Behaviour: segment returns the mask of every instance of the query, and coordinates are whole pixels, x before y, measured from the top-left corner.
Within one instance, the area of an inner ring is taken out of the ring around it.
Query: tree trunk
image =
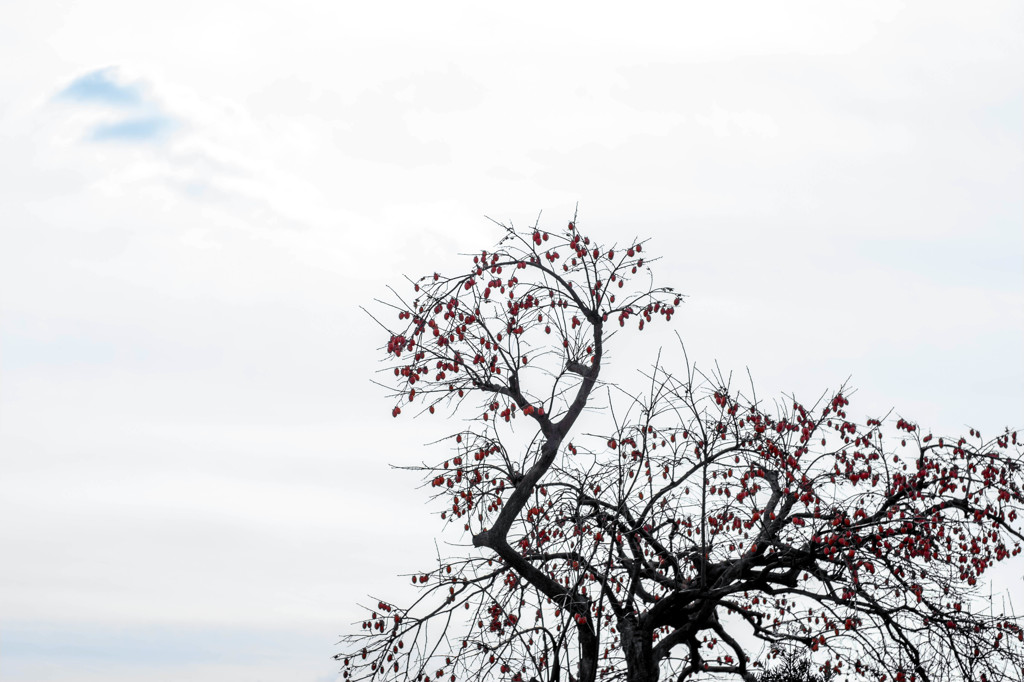
[[[627,666],[627,682],[657,682],[659,675],[659,668],[653,657],[651,633],[638,627],[635,619],[626,619],[620,622],[620,630]]]
[[[595,682],[597,673],[598,661],[598,639],[589,622],[578,625],[577,632],[579,640],[579,656],[576,679],[570,675],[570,680],[574,679],[580,682]]]

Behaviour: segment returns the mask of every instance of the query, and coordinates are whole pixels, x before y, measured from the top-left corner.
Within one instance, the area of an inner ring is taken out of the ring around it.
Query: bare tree
[[[834,672],[830,670],[820,673],[814,672],[815,666],[808,656],[800,656],[795,650],[790,650],[769,670],[760,674],[756,678],[756,682],[829,682],[834,676]]]
[[[599,377],[616,333],[673,318],[681,300],[671,289],[650,285],[646,242],[634,240],[623,246],[599,246],[570,224],[563,233],[508,228],[497,248],[474,255],[467,271],[452,276],[435,273],[412,283],[412,301],[397,297],[386,350],[396,417],[406,410],[470,417],[451,439],[452,451],[444,462],[423,468],[445,524],[462,533],[466,543],[412,579],[421,596],[405,606],[381,598],[339,655],[346,679],[411,680],[468,679],[557,680],[758,679],[757,667],[789,647],[801,647],[814,657],[817,672],[830,678],[895,681],[1018,680],[1024,673],[1021,620],[997,613],[977,599],[978,580],[994,563],[1021,553],[1022,455],[1015,431],[986,440],[974,429],[965,437],[935,437],[908,419],[851,421],[845,386],[808,406],[794,399],[768,405],[737,390],[722,375],[705,376],[689,364],[675,372],[657,363],[646,373],[644,394],[618,392]],[[595,424],[596,434],[572,434],[582,423]]]

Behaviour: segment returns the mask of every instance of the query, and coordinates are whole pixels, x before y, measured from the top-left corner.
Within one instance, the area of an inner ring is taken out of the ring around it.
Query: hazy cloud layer
[[[444,421],[393,419],[381,390],[371,384],[384,336],[362,311],[408,276],[460,267],[460,254],[493,244],[500,231],[484,218],[560,227],[579,205],[581,226],[606,242],[649,236],[657,279],[689,295],[674,323],[698,364],[756,377],[760,396],[792,392],[809,401],[852,375],[852,414],[881,416],[891,409],[943,432],[978,427],[989,435],[1024,416],[1024,230],[1024,60],[1020,3],[783,3],[651,5],[626,12],[613,5],[360,5],[312,2],[295,11],[224,1],[167,5],[96,0],[68,5],[14,2],[0,31],[0,184],[0,370],[0,602],[4,680],[333,680],[333,644],[360,615],[356,605],[403,592],[407,574],[432,561],[436,528],[413,476],[388,467],[444,457],[439,446],[421,447],[455,428]],[[674,334],[616,339],[607,376],[628,384],[663,344],[668,362],[682,362]]]

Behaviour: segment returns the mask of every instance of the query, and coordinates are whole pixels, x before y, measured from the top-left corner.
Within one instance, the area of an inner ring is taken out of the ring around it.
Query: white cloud
[[[354,618],[353,603],[403,584],[392,577],[430,561],[434,528],[412,479],[386,467],[441,456],[438,449],[420,448],[447,425],[393,420],[381,391],[369,384],[383,336],[359,309],[409,276],[458,267],[458,255],[494,243],[500,230],[483,218],[561,225],[580,203],[581,225],[607,241],[651,235],[658,278],[691,295],[675,322],[693,359],[740,372],[748,364],[762,391],[814,394],[852,374],[857,406],[869,414],[895,407],[947,431],[969,423],[990,432],[1024,413],[1022,345],[1022,99],[1021,10],[1017,4],[688,4],[635,9],[596,5],[361,5],[310,2],[288,9],[228,2],[140,5],[110,1],[72,4],[15,3],[0,30],[0,142],[1,286],[0,541],[17,560],[0,564],[0,607],[6,618],[43,627],[287,627],[334,637]],[[151,678],[160,664],[73,668],[13,652],[5,645],[5,675],[15,679]],[[155,144],[90,143],[90,131],[148,115],[174,121]],[[192,679],[252,679],[241,644],[226,659],[178,675]],[[624,341],[615,353],[615,372],[676,342],[671,335]],[[107,101],[54,97],[82,77],[110,81]],[[266,679],[283,679],[312,650],[302,643],[280,670],[260,665]],[[399,558],[372,551],[383,535],[404,548]]]

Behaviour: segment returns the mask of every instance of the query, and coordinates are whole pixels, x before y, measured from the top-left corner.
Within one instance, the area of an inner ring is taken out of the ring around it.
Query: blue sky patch
[[[142,142],[157,139],[170,130],[173,122],[168,117],[160,115],[147,116],[127,119],[113,123],[101,124],[94,127],[89,137],[91,141],[113,141]]]
[[[116,69],[111,67],[94,71],[79,77],[58,94],[62,98],[85,102],[95,102],[115,106],[134,106],[143,103],[143,96],[138,86],[121,84],[115,80]]]
[[[162,138],[175,127],[175,119],[163,113],[158,103],[151,101],[144,83],[122,83],[118,78],[118,68],[113,66],[92,71],[78,77],[56,95],[57,98],[83,104],[97,104],[112,108],[135,111],[120,120],[109,121],[93,125],[86,135],[86,140],[94,142],[115,142],[138,143],[150,142]]]

